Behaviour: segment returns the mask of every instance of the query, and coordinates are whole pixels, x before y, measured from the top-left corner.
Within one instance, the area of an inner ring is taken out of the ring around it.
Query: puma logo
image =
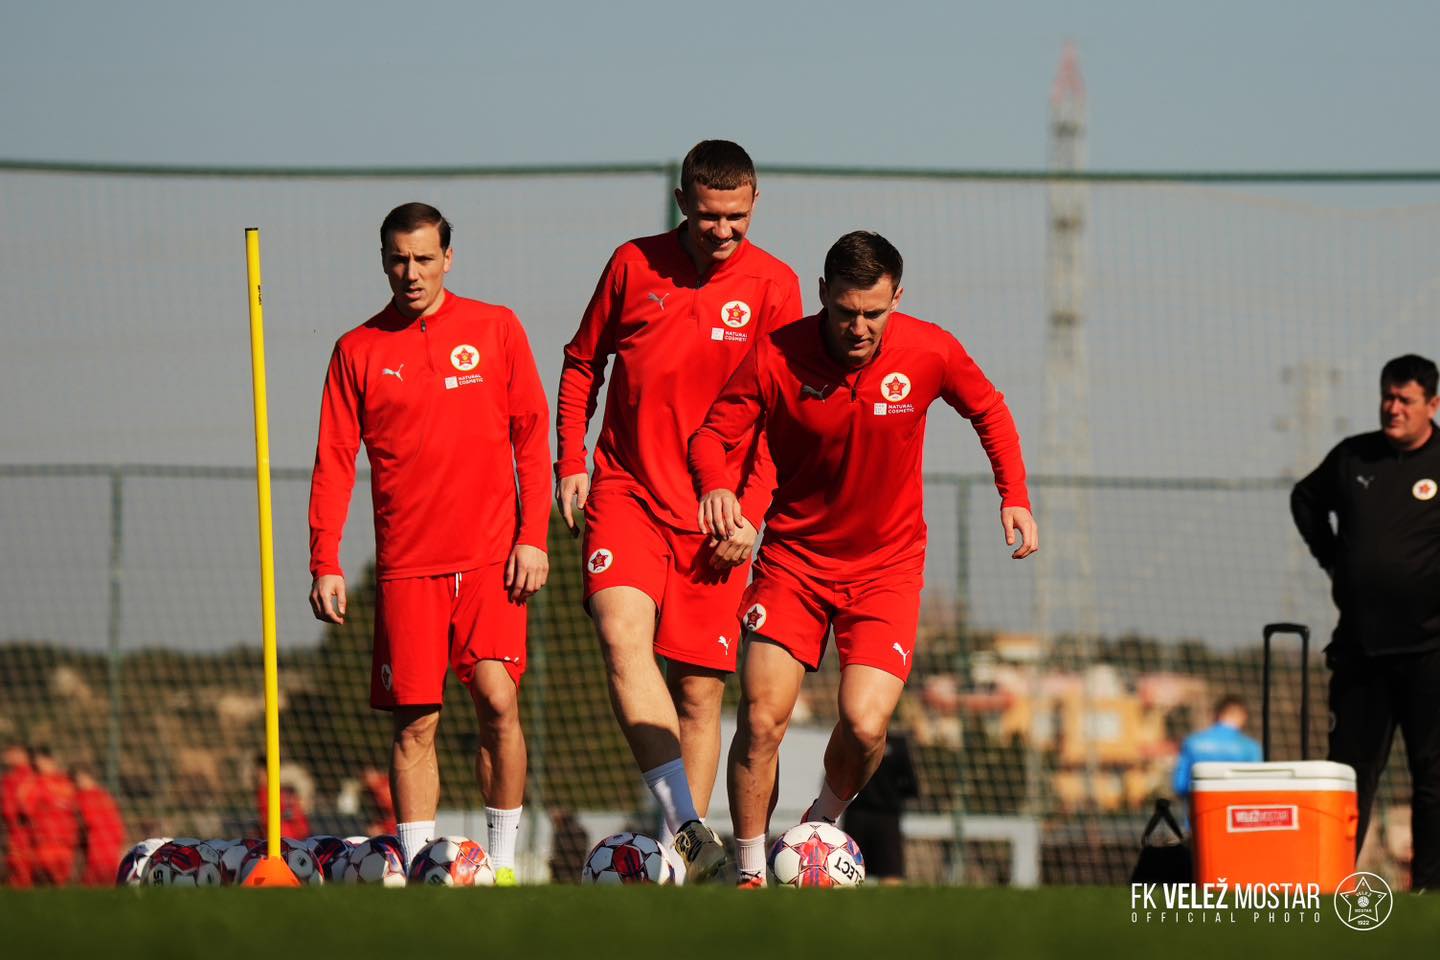
[[[812,396],[823,402],[826,398],[827,393],[832,390],[832,385],[827,384],[817,389],[807,384],[803,384],[801,388],[801,395],[802,399],[808,396]]]
[[[717,637],[717,642],[720,643],[728,655],[730,648],[730,640],[722,635]]]
[[[667,293],[662,297],[651,291],[648,295],[648,299],[658,303],[662,312],[665,308],[665,301],[672,293]]]
[[[1356,480],[1363,488],[1368,489],[1375,478],[1374,475],[1367,476],[1361,475],[1356,475]]]
[[[908,656],[911,651],[907,651],[902,648],[898,642],[892,643],[892,649],[900,655],[904,664],[908,665]]]
[[[402,374],[404,363],[401,363],[397,369],[385,368],[382,369],[382,376],[387,375],[391,375],[395,377],[403,383],[404,382]]]

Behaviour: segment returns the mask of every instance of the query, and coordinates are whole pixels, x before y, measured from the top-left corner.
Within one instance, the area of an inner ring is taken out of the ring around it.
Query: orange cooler
[[[1322,893],[1332,893],[1341,881],[1354,871],[1358,813],[1354,770],[1349,765],[1320,761],[1261,763],[1202,762],[1192,767],[1192,817],[1197,883],[1214,883],[1224,876],[1229,885],[1263,883],[1318,883]]]

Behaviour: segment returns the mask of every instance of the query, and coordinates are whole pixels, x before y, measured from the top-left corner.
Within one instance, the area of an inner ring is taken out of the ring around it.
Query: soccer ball
[[[389,887],[400,887],[406,884],[405,860],[398,838],[392,835],[383,835],[372,838],[361,838],[350,850],[344,870],[344,882],[359,884],[377,884]]]
[[[772,873],[778,885],[794,887],[850,887],[862,885],[865,877],[864,859],[857,845],[848,834],[829,822],[818,821],[803,823],[786,831],[772,846],[769,859]]]
[[[252,850],[264,848],[266,842],[253,838],[244,838],[229,841],[221,853],[220,867],[223,885],[232,885],[238,882],[241,869]]]
[[[220,852],[205,842],[193,838],[171,839],[159,847],[151,856],[145,868],[144,877],[147,885],[185,887],[218,886],[222,884],[220,865]]]
[[[431,841],[416,854],[408,873],[408,883],[414,885],[479,886],[494,886],[495,874],[487,854],[480,845],[464,837],[443,837]]]
[[[151,857],[157,850],[172,839],[168,837],[147,839],[134,846],[121,860],[117,873],[116,886],[141,886],[145,881],[146,868]]]
[[[289,867],[301,885],[320,885],[324,883],[324,877],[320,871],[313,855],[302,843],[288,838],[281,838],[281,857]],[[261,841],[253,849],[249,850],[243,860],[236,879],[243,884],[249,877],[257,865],[268,854],[268,843]]]
[[[351,845],[347,841],[335,836],[322,835],[309,838],[303,842],[315,861],[319,874],[325,883],[343,883]]]
[[[659,843],[648,836],[623,831],[603,839],[589,853],[581,874],[581,883],[599,885],[644,884],[671,884],[674,879],[674,869],[664,855]]]

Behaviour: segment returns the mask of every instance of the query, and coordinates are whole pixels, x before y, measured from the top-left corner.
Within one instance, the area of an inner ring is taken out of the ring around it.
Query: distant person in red
[[[879,234],[860,231],[843,236],[828,252],[818,291],[823,310],[761,338],[722,390],[690,444],[688,457],[700,496],[699,526],[719,543],[759,518],[744,517],[729,456],[763,429],[776,468],[777,488],[766,516],[764,543],[738,612],[746,641],[738,725],[729,756],[730,795],[742,886],[764,886],[764,843],[776,782],[778,751],[807,671],[817,670],[832,628],[840,657],[839,719],[825,752],[823,788],[803,819],[835,822],[881,763],[891,718],[913,664],[926,549],[922,470],[927,410],[940,398],[971,422],[991,463],[1000,499],[1001,526],[1017,560],[1037,549],[1037,528],[1030,512],[1019,435],[1002,396],[950,332],[896,311],[902,297],[900,253]]]
[[[4,859],[6,880],[11,887],[29,887],[33,885],[33,843],[28,805],[31,793],[30,784],[33,778],[33,769],[28,748],[19,742],[6,745],[3,754],[4,773],[0,775],[0,816],[4,829]]]
[[[293,786],[285,784],[282,777],[280,797],[281,837],[303,840],[311,835],[308,819],[299,793]],[[256,777],[258,785],[257,793],[259,817],[258,837],[267,837],[268,811],[268,782],[266,758],[262,753],[256,757]]]
[[[46,747],[34,747],[32,751],[34,776],[30,783],[30,817],[34,842],[33,865],[33,878],[36,886],[59,886],[69,884],[74,876],[75,856],[80,842],[75,785]]]
[[[89,769],[83,766],[77,766],[72,769],[72,776],[76,789],[76,806],[83,834],[84,862],[80,880],[84,886],[107,887],[114,884],[125,838],[125,828],[118,806],[110,793],[99,784]]]
[[[397,818],[389,778],[385,772],[374,768],[367,768],[362,775],[362,779],[368,793],[373,810],[371,820],[366,829],[368,836],[395,835],[397,830]]]

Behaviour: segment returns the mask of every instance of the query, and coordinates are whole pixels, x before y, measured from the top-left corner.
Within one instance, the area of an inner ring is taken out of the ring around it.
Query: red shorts
[[[527,605],[512,603],[504,584],[504,563],[456,574],[383,580],[377,583],[375,633],[372,657],[371,706],[381,709],[442,703],[447,665],[468,689],[477,661],[500,660],[518,687],[525,668]]]
[[[763,560],[756,564],[755,578],[746,590],[738,611],[748,637],[759,636],[779,645],[811,671],[819,667],[832,626],[842,668],[854,664],[873,666],[906,681],[913,664],[913,652],[918,628],[922,575],[918,573],[889,573],[863,580],[839,582],[814,578]]]
[[[666,659],[732,673],[736,668],[740,628],[734,612],[747,582],[750,564],[718,571],[709,561],[714,549],[707,544],[708,535],[676,529],[656,518],[641,500],[624,490],[592,492],[587,501],[584,546],[584,597],[587,608],[594,593],[610,587],[626,586],[641,590],[655,602],[658,613],[654,650]]]

